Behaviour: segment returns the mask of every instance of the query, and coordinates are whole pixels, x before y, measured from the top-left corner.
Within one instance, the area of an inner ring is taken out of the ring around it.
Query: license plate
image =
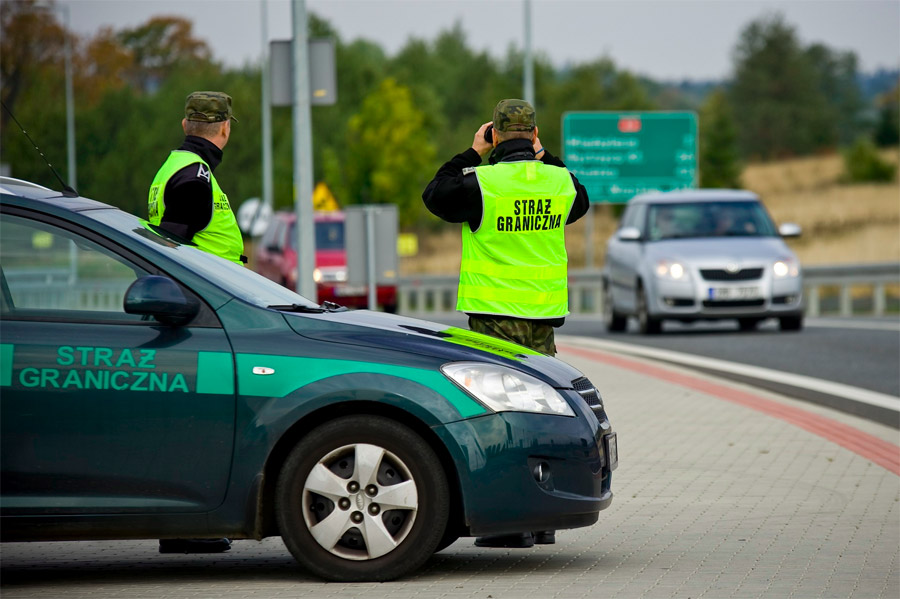
[[[761,297],[761,291],[759,287],[755,286],[747,287],[713,287],[709,288],[709,299],[714,300],[732,300],[755,299]]]
[[[613,433],[608,435],[604,436],[604,442],[607,459],[610,470],[616,470],[618,463],[617,445],[616,434]]]

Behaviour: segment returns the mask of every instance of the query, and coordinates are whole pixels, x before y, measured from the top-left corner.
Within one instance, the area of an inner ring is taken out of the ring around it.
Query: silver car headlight
[[[503,366],[478,362],[454,362],[442,365],[441,369],[442,373],[468,394],[495,412],[510,411],[530,412],[570,416],[576,416],[564,398],[551,386],[525,373]]]
[[[679,262],[670,260],[661,260],[656,264],[655,273],[657,277],[662,278],[679,281],[682,280],[687,280],[689,277],[689,273],[683,264]]]
[[[775,262],[773,265],[773,272],[776,278],[795,277],[799,276],[799,266],[796,260],[791,258],[785,258]]]

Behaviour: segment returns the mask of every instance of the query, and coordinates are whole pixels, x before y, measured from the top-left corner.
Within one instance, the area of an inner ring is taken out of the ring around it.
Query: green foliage
[[[794,30],[779,14],[754,21],[743,30],[734,52],[734,79],[730,94],[730,100],[738,117],[740,146],[744,157],[765,159],[808,154],[819,150],[832,148],[857,136],[861,100],[856,78],[856,56],[848,52],[835,52],[820,44],[802,48]]]
[[[700,175],[701,188],[739,188],[741,168],[737,140],[737,127],[724,91],[717,90],[710,94],[700,111],[699,133]]]
[[[885,94],[879,101],[878,121],[874,133],[874,140],[876,144],[882,147],[891,146],[896,146],[900,141],[900,84],[891,91]]]
[[[897,166],[881,158],[875,145],[869,140],[865,138],[859,138],[850,148],[843,151],[845,173],[844,180],[851,183],[872,182],[889,182],[894,180],[897,170]]]
[[[512,45],[501,59],[472,49],[459,22],[432,40],[410,39],[393,58],[374,42],[359,39],[344,43],[327,21],[309,14],[309,36],[335,39],[338,88],[336,105],[312,107],[313,166],[315,182],[325,181],[342,205],[364,202],[398,203],[404,227],[435,222],[420,202],[423,187],[445,160],[469,147],[476,129],[490,118],[499,99],[523,96],[523,52]],[[184,97],[197,89],[220,89],[232,95],[238,119],[216,175],[236,209],[246,198],[262,196],[260,66],[229,69],[216,62],[203,42],[194,37],[191,22],[157,17],[132,29],[103,31],[90,40],[75,40],[75,94],[78,191],[144,217],[148,184],[169,151],[181,144]],[[702,107],[700,153],[703,186],[738,186],[739,157],[769,157],[807,153],[856,139],[859,92],[854,86],[856,57],[820,45],[802,48],[792,28],[776,17],[752,23],[743,33],[735,51],[735,78],[729,92],[710,95]],[[30,1],[2,3],[0,46],[2,97],[66,180],[66,116],[62,43],[67,33],[53,13]],[[637,78],[604,56],[558,69],[540,52],[534,58],[536,109],[541,142],[550,152],[562,156],[561,121],[567,111],[675,109],[698,107],[709,87],[661,85]],[[291,107],[271,108],[274,206],[289,209],[294,203],[293,115]],[[4,110],[0,132],[0,160],[11,165],[12,174],[58,189],[58,183]],[[897,143],[897,94],[882,103],[876,134],[877,143]]]
[[[337,188],[345,203],[393,203],[398,205],[401,225],[406,226],[416,223],[424,212],[421,200],[421,193],[431,176],[429,167],[434,159],[435,151],[434,144],[422,136],[425,115],[413,105],[411,90],[398,84],[394,79],[389,78],[384,80],[376,90],[365,99],[359,112],[351,117],[348,125],[346,145],[349,149],[348,162],[342,170],[344,179]]]
[[[767,159],[808,153],[816,148],[815,139],[821,137],[819,117],[827,105],[819,90],[816,72],[800,47],[794,28],[786,24],[779,15],[752,22],[742,33],[735,51],[735,76],[730,99],[741,124],[739,136],[743,154],[753,158]]]

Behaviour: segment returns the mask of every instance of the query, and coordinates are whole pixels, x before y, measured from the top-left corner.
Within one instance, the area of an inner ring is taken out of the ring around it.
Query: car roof
[[[628,203],[674,203],[697,202],[744,201],[759,201],[758,195],[746,190],[724,189],[684,189],[666,192],[650,192],[633,197]]]
[[[34,206],[34,201],[44,206],[78,212],[86,210],[105,209],[118,209],[113,206],[87,198],[76,196],[66,196],[61,192],[30,182],[9,177],[0,177],[0,195],[4,195],[4,201]],[[16,202],[16,199],[27,200],[23,202]]]

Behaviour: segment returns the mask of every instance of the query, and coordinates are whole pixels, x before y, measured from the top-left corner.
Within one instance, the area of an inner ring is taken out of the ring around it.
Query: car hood
[[[296,333],[311,339],[371,348],[382,353],[387,349],[419,356],[428,356],[443,361],[477,361],[494,363],[522,370],[559,388],[572,388],[572,381],[583,376],[579,371],[562,361],[515,344],[467,330],[433,322],[366,310],[319,314],[299,314],[285,313],[286,321]]]
[[[734,263],[743,266],[763,266],[778,259],[795,258],[794,254],[779,237],[768,237],[732,238],[712,238],[664,240],[647,245],[647,257],[653,261],[665,259],[682,261],[698,266]]]

